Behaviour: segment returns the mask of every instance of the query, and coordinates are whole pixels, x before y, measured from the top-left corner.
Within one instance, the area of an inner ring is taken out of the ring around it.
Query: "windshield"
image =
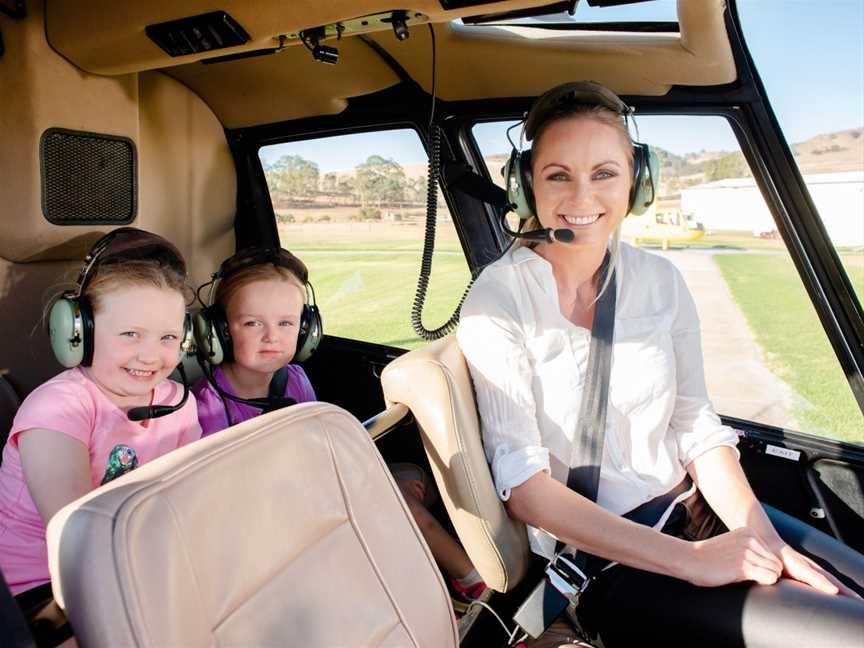
[[[545,27],[556,25],[564,25],[575,28],[606,23],[673,23],[677,26],[677,2],[673,0],[651,0],[632,4],[602,7],[590,6],[585,0],[578,2],[575,14],[572,16],[566,11],[541,15],[521,17],[510,17],[506,14],[489,15],[463,19],[464,24],[481,23],[485,25],[515,25]]]

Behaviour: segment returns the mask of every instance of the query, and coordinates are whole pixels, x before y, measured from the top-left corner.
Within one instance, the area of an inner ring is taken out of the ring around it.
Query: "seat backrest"
[[[306,403],[263,415],[178,450],[141,467],[63,508],[48,524],[49,559],[55,596],[68,615],[80,646],[330,646],[407,645],[436,647],[457,646],[458,639],[446,586],[380,454],[359,422],[342,409],[321,403]]]
[[[382,373],[382,386],[387,404],[402,403],[410,409],[420,429],[423,442],[436,483],[459,538],[478,572],[489,587],[501,592],[510,591],[521,579],[529,567],[530,555],[526,531],[524,525],[510,518],[497,496],[483,450],[472,383],[468,369],[455,337],[451,335],[401,356],[389,364]]]

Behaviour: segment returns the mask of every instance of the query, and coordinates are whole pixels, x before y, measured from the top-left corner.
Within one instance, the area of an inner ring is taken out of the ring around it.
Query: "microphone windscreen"
[[[153,408],[148,406],[140,407],[131,408],[127,413],[127,418],[131,421],[141,421],[153,418],[155,418]]]
[[[575,237],[574,233],[568,229],[562,228],[553,230],[552,236],[556,241],[564,243],[570,243],[574,241]]]

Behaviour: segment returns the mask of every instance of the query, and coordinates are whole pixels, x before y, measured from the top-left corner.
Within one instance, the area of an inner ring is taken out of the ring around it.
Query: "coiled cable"
[[[452,332],[458,324],[461,308],[473,284],[472,278],[462,295],[451,317],[441,326],[432,330],[426,329],[422,322],[422,312],[431,275],[437,220],[437,193],[440,169],[441,128],[437,125],[432,125],[430,129],[430,149],[427,188],[427,207],[424,244],[421,260],[421,269],[411,315],[411,324],[416,334],[424,340],[433,341],[445,336]]]
[[[424,244],[421,260],[420,274],[411,313],[412,328],[418,336],[427,341],[433,341],[445,336],[454,330],[458,324],[461,308],[473,284],[473,279],[469,282],[452,315],[442,326],[432,330],[426,329],[422,322],[422,312],[430,280],[437,222],[437,193],[439,184],[440,166],[441,128],[434,122],[435,100],[437,89],[436,43],[434,29],[429,25],[432,47],[432,99],[429,123],[429,158],[427,178],[427,205]]]

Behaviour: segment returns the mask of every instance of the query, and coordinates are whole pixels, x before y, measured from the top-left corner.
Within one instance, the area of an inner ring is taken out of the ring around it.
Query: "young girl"
[[[311,333],[301,326],[308,283],[308,270],[303,262],[286,250],[251,249],[239,253],[224,262],[216,276],[217,283],[213,301],[198,318],[196,332],[199,350],[212,359],[224,358],[212,372],[219,391],[205,376],[192,388],[198,401],[199,420],[205,436],[259,415],[263,408],[231,400],[230,396],[261,401],[272,395],[274,373],[281,369],[288,371],[285,386],[280,395],[302,403],[317,399],[311,384],[301,366],[289,364],[298,348]],[[412,464],[394,464],[391,468],[402,493],[436,559],[452,580],[454,588],[466,602],[478,597],[485,586],[461,546],[453,539],[428,510],[432,487],[422,469]]]
[[[259,402],[275,395],[274,401],[287,402],[289,398],[299,403],[317,399],[311,384],[302,367],[290,363],[294,357],[302,327],[304,339],[311,333],[305,329],[311,306],[306,306],[307,267],[297,257],[283,249],[254,249],[240,252],[224,262],[216,276],[217,283],[213,301],[197,318],[196,333],[199,349],[214,367],[211,376],[218,386],[218,391],[206,376],[192,388],[198,402],[199,421],[205,436],[252,418],[262,413],[264,408],[236,401],[231,397]],[[276,373],[281,371],[284,385],[279,394],[271,394]]]
[[[122,228],[102,237],[86,260],[75,292],[63,294],[51,309],[51,343],[60,362],[69,368],[33,391],[22,404],[14,420],[0,467],[0,567],[13,593],[40,598],[50,595],[45,529],[48,520],[63,506],[135,467],[201,437],[193,398],[168,416],[132,421],[127,413],[134,408],[179,403],[183,389],[167,378],[178,363],[184,331],[185,309],[185,263],[176,248],[161,237],[131,228]]]

